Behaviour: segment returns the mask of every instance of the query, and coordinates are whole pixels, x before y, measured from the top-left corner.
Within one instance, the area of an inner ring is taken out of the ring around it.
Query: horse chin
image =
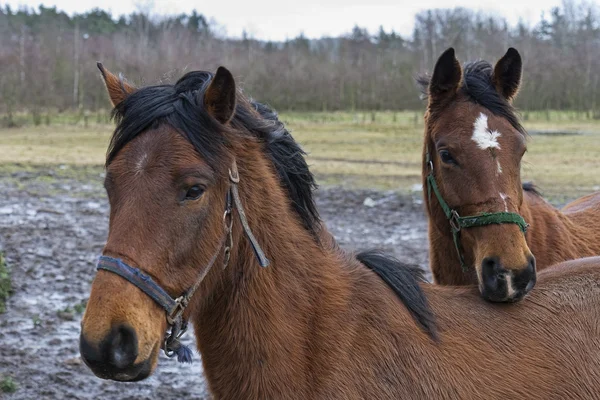
[[[151,375],[153,369],[151,365],[152,363],[147,360],[142,363],[141,368],[137,374],[131,375],[127,373],[120,372],[115,374],[109,379],[121,382],[137,382],[143,380],[147,378]]]
[[[523,299],[526,295],[525,294],[516,296],[514,297],[498,297],[484,293],[482,293],[482,297],[487,301],[493,303],[516,303],[522,301]]]
[[[501,295],[495,294],[496,293],[491,293],[484,288],[480,285],[479,287],[482,298],[489,302],[494,303],[516,303],[521,301],[527,296],[528,292],[526,291],[520,291],[511,296],[505,294]]]

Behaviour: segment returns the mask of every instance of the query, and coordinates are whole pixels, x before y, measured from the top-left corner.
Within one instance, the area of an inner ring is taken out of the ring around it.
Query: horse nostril
[[[101,361],[102,357],[98,349],[89,342],[83,333],[81,333],[80,338],[80,354],[84,362],[88,365],[92,365]]]
[[[528,264],[526,268],[521,272],[515,275],[514,280],[514,284],[515,288],[524,291],[524,293],[528,293],[534,286],[536,282],[536,266],[535,257],[529,255],[528,260]]]
[[[110,352],[109,355],[111,363],[118,368],[122,369],[128,367],[133,364],[138,354],[137,336],[134,330],[130,327],[126,325],[121,325],[113,329],[108,339],[108,347]]]
[[[534,256],[532,255],[528,257],[528,269],[532,275],[535,274],[536,270],[536,261]]]
[[[489,291],[496,291],[498,284],[498,275],[500,271],[499,261],[498,257],[487,257],[483,259],[481,266],[482,270],[482,282],[484,287]]]

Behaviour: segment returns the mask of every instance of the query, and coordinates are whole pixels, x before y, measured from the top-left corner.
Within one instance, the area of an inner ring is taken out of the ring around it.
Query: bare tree
[[[567,0],[561,6],[544,13],[539,22],[530,27],[521,22],[512,28],[503,18],[462,8],[429,10],[416,14],[413,34],[407,38],[380,28],[374,35],[357,25],[344,36],[311,40],[302,35],[284,42],[264,42],[247,35],[240,40],[223,37],[223,29],[197,12],[162,18],[151,16],[151,8],[144,8],[128,16],[115,17],[99,9],[71,17],[53,7],[14,11],[7,7],[0,9],[0,90],[1,96],[0,113],[11,114],[17,109],[32,110],[79,108],[92,109],[105,108],[104,91],[94,63],[99,60],[139,84],[167,82],[187,71],[198,69],[213,71],[221,64],[231,69],[244,88],[255,97],[280,109],[301,110],[417,109],[423,107],[413,81],[414,75],[431,69],[440,52],[450,46],[455,47],[462,62],[485,58],[493,63],[510,46],[518,48],[524,59],[525,78],[517,106],[528,109],[556,109],[595,110],[600,101],[600,17],[598,8],[592,4]]]

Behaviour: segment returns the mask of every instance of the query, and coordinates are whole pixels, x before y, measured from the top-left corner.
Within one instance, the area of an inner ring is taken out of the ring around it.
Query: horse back
[[[569,203],[563,207],[561,211],[566,214],[573,218],[581,216],[581,218],[588,218],[592,215],[597,215],[598,220],[600,220],[600,192],[596,192],[575,200]]]
[[[416,369],[420,370],[422,379],[427,369],[431,387],[444,388],[443,397],[450,398],[455,393],[455,398],[476,399],[526,398],[530,399],[595,398],[600,391],[600,257],[591,257],[557,264],[539,273],[536,288],[522,301],[516,304],[501,304],[485,302],[479,297],[476,286],[455,287],[423,286],[438,322],[439,342],[421,343]]]

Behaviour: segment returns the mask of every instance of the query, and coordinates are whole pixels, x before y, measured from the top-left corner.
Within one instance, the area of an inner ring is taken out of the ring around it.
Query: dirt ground
[[[18,384],[18,390],[13,394],[0,393],[2,399],[209,399],[202,375],[200,357],[196,353],[194,365],[182,365],[161,355],[158,369],[152,377],[142,382],[128,384],[101,380],[95,377],[79,358],[78,339],[81,316],[94,273],[94,263],[102,248],[107,235],[108,204],[102,186],[102,170],[96,167],[70,172],[70,167],[60,166],[52,168],[18,168],[3,172],[0,182],[0,245],[12,270],[14,293],[7,303],[8,312],[0,315],[0,379],[9,377]],[[421,194],[401,195],[394,192],[352,191],[329,187],[318,190],[317,197],[323,219],[343,247],[349,249],[381,248],[394,254],[403,261],[418,264],[426,268],[428,261],[425,217],[422,211]],[[187,344],[193,343],[192,333],[186,335]]]

